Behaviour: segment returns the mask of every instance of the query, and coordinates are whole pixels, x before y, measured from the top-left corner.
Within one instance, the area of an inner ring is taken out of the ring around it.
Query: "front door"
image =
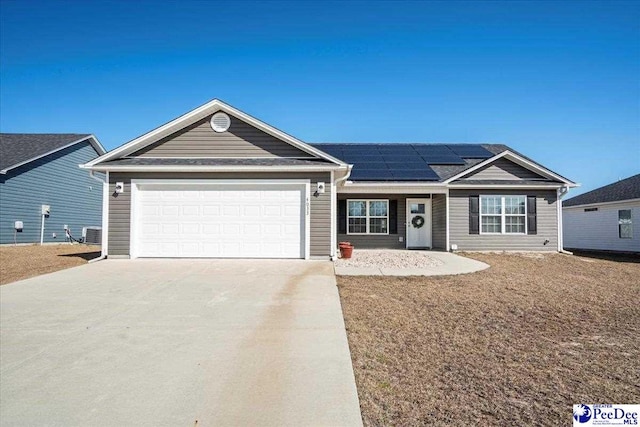
[[[407,199],[407,225],[406,248],[431,248],[431,199]]]

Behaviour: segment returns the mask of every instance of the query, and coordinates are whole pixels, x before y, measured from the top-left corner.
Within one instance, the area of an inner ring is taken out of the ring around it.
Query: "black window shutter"
[[[398,227],[397,210],[397,200],[390,200],[389,203],[389,233],[392,234],[397,234],[398,232],[397,225]]]
[[[469,196],[469,234],[479,234],[479,196]]]
[[[536,196],[527,196],[527,219],[528,229],[527,233],[530,235],[537,235],[537,223],[536,200]]]
[[[338,234],[347,234],[347,200],[338,200],[338,219],[337,217],[338,225]]]

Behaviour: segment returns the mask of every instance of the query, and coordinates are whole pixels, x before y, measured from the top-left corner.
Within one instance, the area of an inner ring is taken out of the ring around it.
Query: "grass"
[[[84,264],[89,260],[100,256],[100,247],[88,245],[75,245],[62,244],[54,245],[0,246],[0,285],[2,285],[24,279]]]
[[[572,403],[638,403],[640,397],[640,263],[561,255],[491,254],[467,254],[471,257],[490,264],[491,268],[482,272],[460,276],[395,278],[391,277],[339,277],[338,281],[363,417],[365,425],[568,425],[571,421]]]

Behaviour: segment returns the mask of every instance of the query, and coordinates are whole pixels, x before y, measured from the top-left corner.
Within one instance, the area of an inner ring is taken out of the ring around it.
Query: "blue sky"
[[[498,142],[507,144],[560,173],[583,184],[573,195],[640,172],[640,2],[305,2],[104,2],[0,1],[0,131],[5,132],[93,132],[109,150],[216,97],[307,142]]]

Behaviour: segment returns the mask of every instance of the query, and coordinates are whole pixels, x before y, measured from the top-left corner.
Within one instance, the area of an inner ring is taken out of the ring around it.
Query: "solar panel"
[[[452,144],[448,146],[453,152],[461,157],[466,158],[489,158],[495,156],[483,147],[479,145],[475,144]]]
[[[427,164],[434,165],[464,165],[465,163],[463,159],[458,156],[453,154],[451,155],[444,155],[434,156],[423,154],[422,157]]]
[[[465,164],[462,158],[453,152],[450,148],[445,145],[440,145],[414,144],[413,147],[428,164],[442,164],[461,165]]]
[[[356,181],[361,180],[367,181],[386,180],[393,180],[393,175],[390,170],[386,169],[360,169],[356,166],[353,170],[349,178]]]
[[[360,155],[358,159],[359,159],[359,162],[384,162],[384,157],[380,154],[368,154],[364,155]]]
[[[352,145],[342,145],[341,148],[343,151],[354,152],[369,152],[373,151],[375,152],[370,146],[364,145],[354,144],[350,144]]]
[[[492,157],[491,153],[478,145],[468,144],[447,145],[441,144],[377,144],[313,144],[318,148],[348,163],[354,164],[350,179],[356,181],[436,181],[440,179],[429,165],[465,165],[464,160],[460,157],[477,158],[483,158]]]
[[[392,172],[395,179],[408,181],[409,180],[425,180],[430,181],[435,180],[439,180],[438,175],[430,168],[427,165],[426,168],[415,170],[412,169],[394,170]]]
[[[414,150],[420,153],[441,154],[454,154],[449,147],[445,145],[423,144],[413,144],[412,146]]]
[[[358,162],[356,163],[358,167],[359,168],[371,170],[374,169],[379,169],[388,170],[389,168],[385,162]]]
[[[405,162],[386,162],[387,167],[392,170],[401,169],[415,169],[415,170],[419,169],[428,168],[428,166],[421,158],[419,162],[414,160]]]
[[[378,152],[382,154],[394,154],[411,155],[415,154],[415,150],[409,145],[392,144],[388,144],[388,146],[381,146],[379,145],[376,147]]]

